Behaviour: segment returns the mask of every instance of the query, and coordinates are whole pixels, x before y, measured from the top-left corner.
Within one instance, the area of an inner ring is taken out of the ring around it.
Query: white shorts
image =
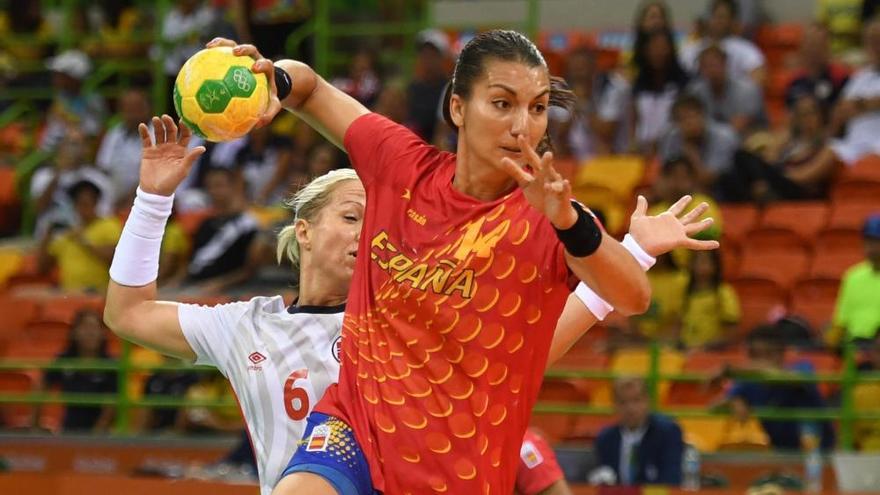
[[[835,139],[831,140],[830,148],[839,160],[847,165],[851,165],[863,157],[870,154],[880,154],[880,140],[870,141],[859,140],[851,138],[845,138],[841,139]]]

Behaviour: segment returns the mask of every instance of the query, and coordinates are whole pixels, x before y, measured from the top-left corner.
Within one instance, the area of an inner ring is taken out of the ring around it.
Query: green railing
[[[129,395],[129,385],[133,373],[165,371],[194,371],[202,373],[216,373],[215,369],[181,364],[139,365],[131,362],[131,344],[124,343],[120,359],[111,361],[86,361],[74,359],[52,361],[20,360],[8,359],[0,361],[0,371],[39,370],[80,370],[117,372],[119,391],[115,394],[61,394],[34,390],[28,393],[0,393],[0,404],[58,404],[105,406],[114,406],[116,410],[115,434],[126,436],[136,433],[131,430],[131,409],[136,408],[162,408],[196,406],[214,408],[235,405],[230,401],[193,401],[170,397],[144,397],[136,399]],[[743,380],[765,383],[832,383],[840,386],[842,401],[840,408],[808,409],[787,409],[759,408],[753,411],[756,418],[799,421],[810,420],[826,420],[839,421],[839,449],[852,450],[854,442],[853,433],[854,422],[860,420],[880,420],[880,411],[855,411],[851,395],[855,386],[861,383],[880,383],[880,372],[856,373],[855,348],[849,345],[845,350],[841,373],[777,377],[742,377]],[[659,401],[658,389],[661,382],[701,382],[708,378],[706,374],[687,373],[665,374],[660,372],[661,345],[653,343],[649,368],[645,376],[651,391],[653,409],[677,418],[723,417],[728,413],[704,408],[664,407]],[[614,412],[608,407],[562,405],[539,402],[533,411],[538,414],[608,415]],[[548,379],[565,379],[580,378],[612,381],[620,375],[608,371],[551,369],[544,375]]]

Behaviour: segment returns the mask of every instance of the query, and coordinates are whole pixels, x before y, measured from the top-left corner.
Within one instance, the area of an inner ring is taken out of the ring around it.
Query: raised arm
[[[157,277],[159,252],[165,224],[170,213],[174,191],[187,175],[194,161],[206,150],[202,146],[187,151],[191,131],[181,124],[179,131],[172,118],[164,114],[161,119],[153,116],[155,144],[145,124],[140,124],[139,131],[142,141],[142,158],[140,172],[140,184],[135,203],[117,246],[110,272],[111,280],[109,284],[104,312],[104,321],[112,331],[121,337],[166,354],[192,360],[195,354],[183,334],[179,321],[177,303],[157,300]]]
[[[250,56],[255,59],[252,71],[266,74],[270,87],[270,105],[264,117],[258,122],[258,126],[267,125],[282,108],[291,111],[321,133],[326,138],[339,148],[343,148],[343,139],[348,128],[355,119],[369,112],[365,106],[344,92],[331,85],[306,64],[292,60],[280,60],[275,63],[263,57],[253,45],[238,45],[232,40],[217,38],[208,43],[208,47],[224,46],[233,47],[234,54]],[[284,71],[289,78],[289,93],[284,95],[285,88],[281,88],[282,92],[280,101],[275,81],[275,67]]]
[[[700,250],[717,249],[719,245],[718,241],[696,240],[692,236],[709,228],[714,223],[712,218],[697,221],[709,207],[705,201],[686,214],[681,215],[691,200],[690,196],[683,197],[662,214],[654,216],[646,216],[648,205],[644,197],[639,196],[636,210],[631,217],[630,234],[637,245],[649,256],[656,257],[677,248]],[[570,295],[558,320],[551,345],[547,366],[551,366],[559,359],[594,325],[603,318],[611,309],[607,304],[603,304],[595,299],[584,301],[584,293],[579,287],[578,291]],[[627,243],[628,250],[633,248],[631,244]],[[594,307],[588,309],[587,303]]]

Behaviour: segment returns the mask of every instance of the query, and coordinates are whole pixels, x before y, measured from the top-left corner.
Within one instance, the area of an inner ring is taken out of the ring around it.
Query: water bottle
[[[682,489],[688,491],[698,491],[700,487],[701,464],[700,453],[694,446],[687,445],[684,452],[682,470],[683,479],[682,480]]]
[[[803,424],[801,435],[802,448],[804,452],[804,471],[805,477],[804,490],[808,493],[822,493],[823,460],[821,456],[818,429],[816,425],[811,423]]]

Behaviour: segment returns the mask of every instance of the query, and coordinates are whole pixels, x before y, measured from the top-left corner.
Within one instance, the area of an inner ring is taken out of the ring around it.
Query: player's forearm
[[[557,361],[594,325],[599,321],[573,293],[568,298],[557,323],[550,349],[547,362],[547,367],[552,366]]]
[[[566,252],[566,260],[569,267],[576,276],[598,293],[601,297],[622,314],[627,316],[644,312],[649,305],[651,292],[647,277],[633,256],[617,241],[604,233],[603,239],[598,249],[591,256],[575,257]]]

